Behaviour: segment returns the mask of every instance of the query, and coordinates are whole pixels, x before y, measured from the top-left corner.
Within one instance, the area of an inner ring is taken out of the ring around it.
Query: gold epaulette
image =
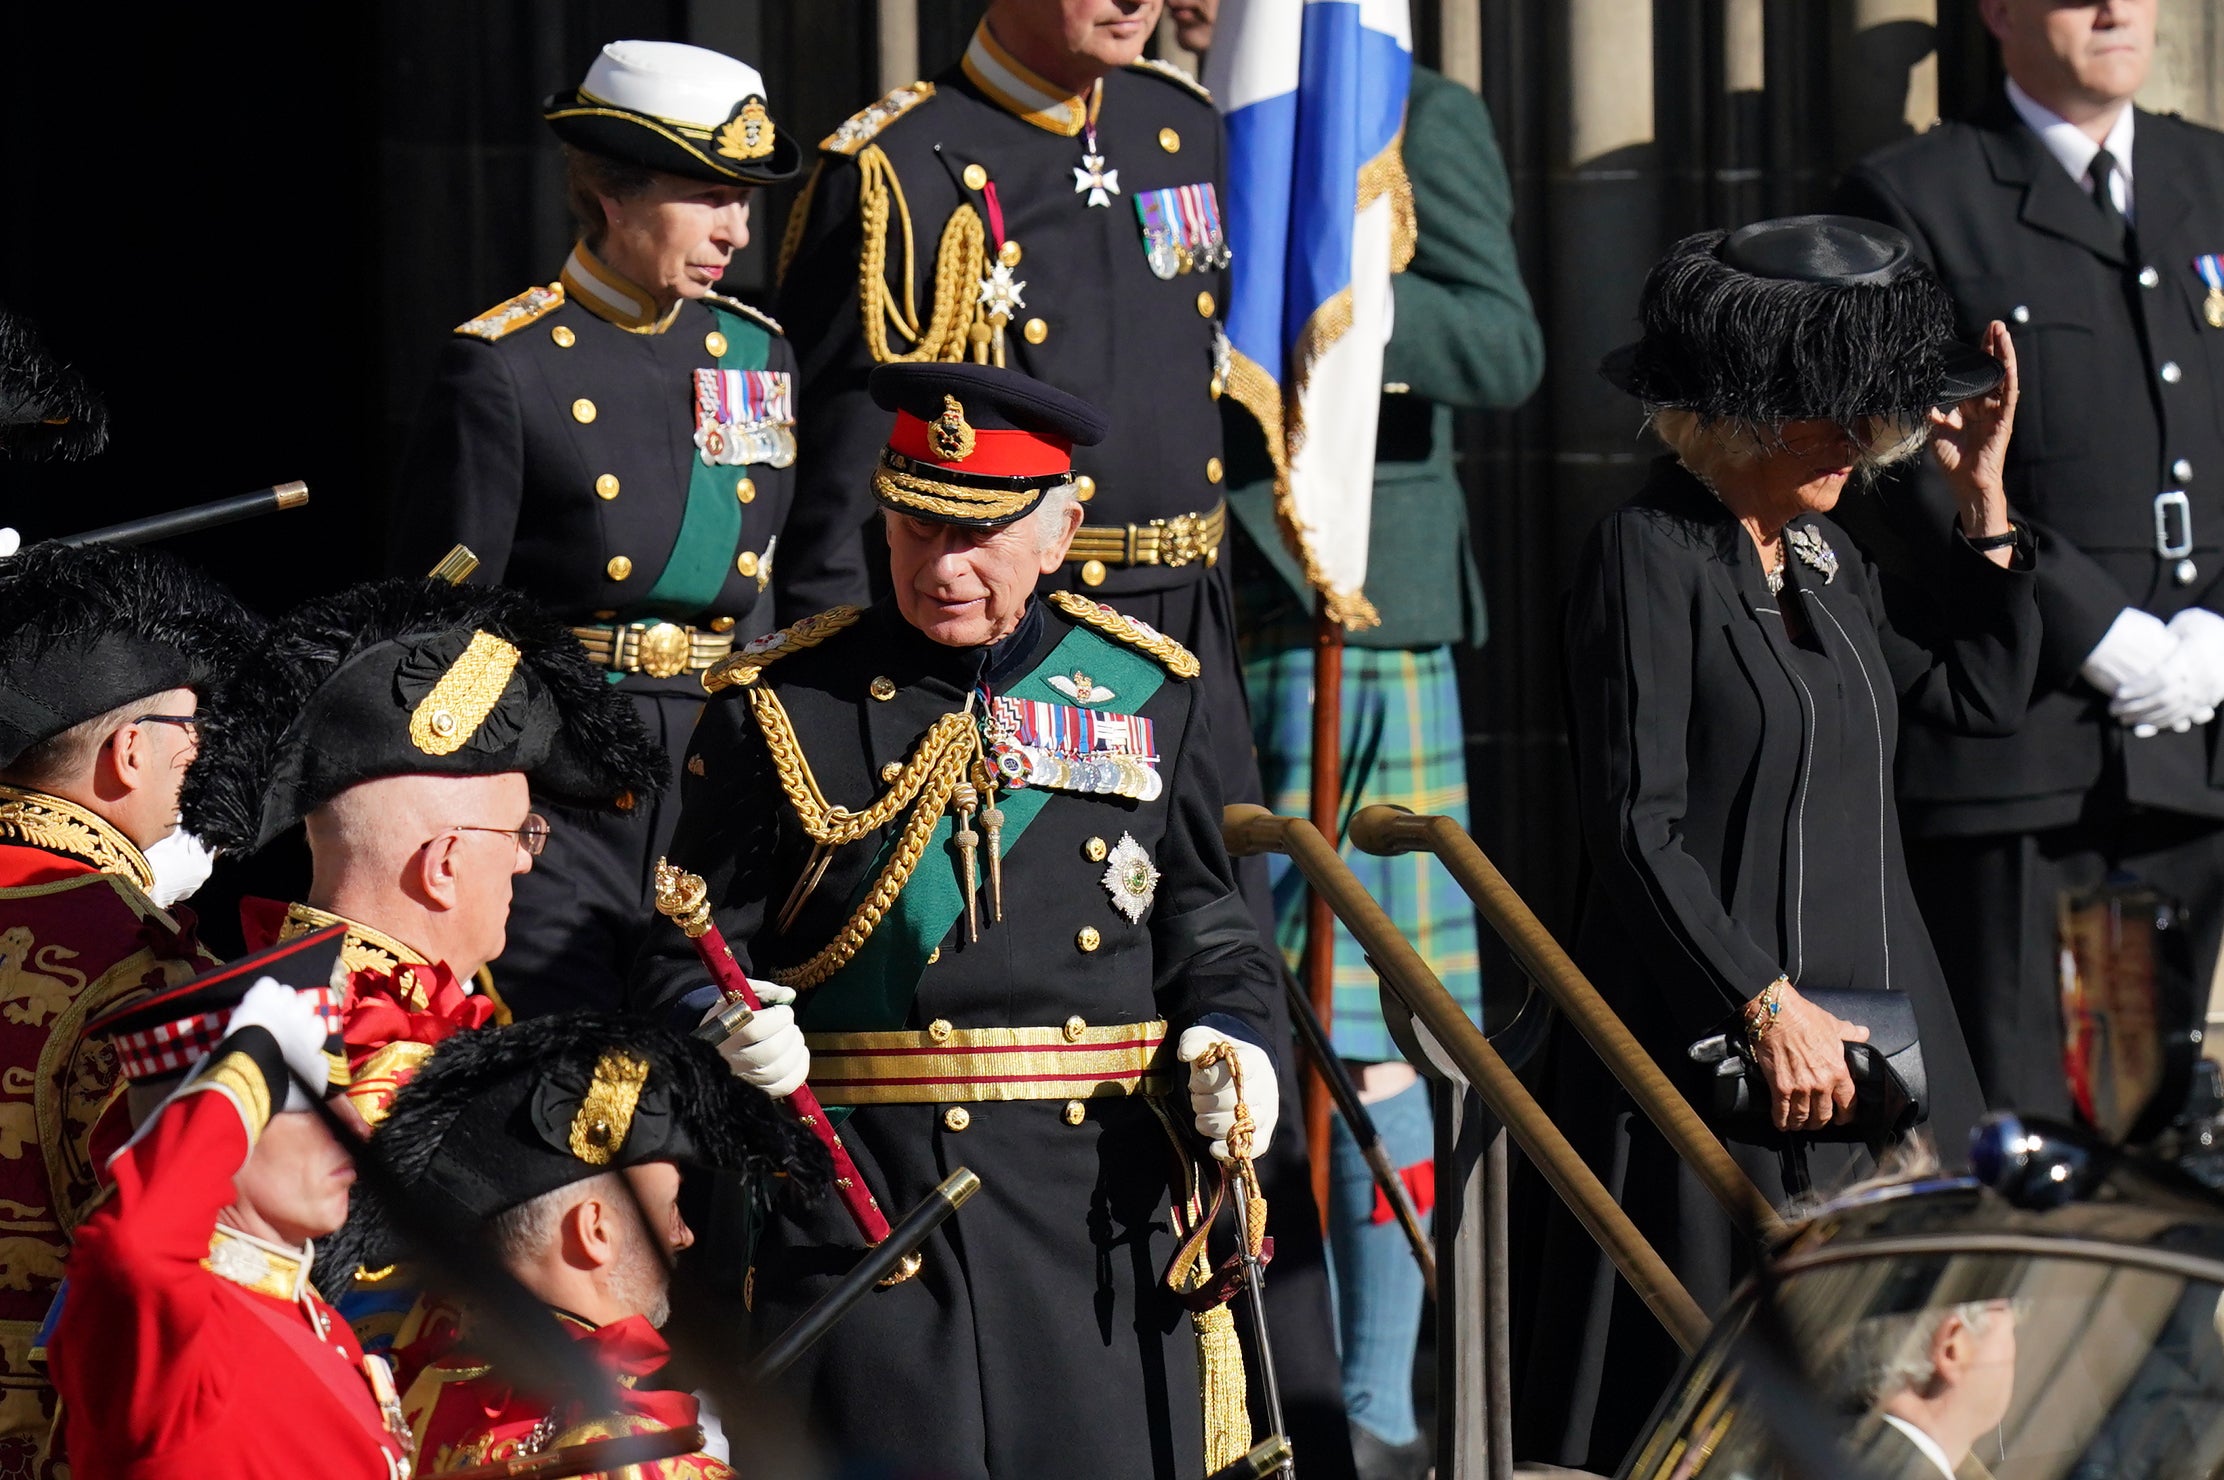
[[[1197,658],[1180,643],[1142,622],[1072,591],[1053,591],[1049,598],[1058,609],[1069,617],[1156,658],[1176,678],[1195,679],[1202,671]]]
[[[565,292],[560,283],[532,287],[482,314],[455,327],[453,332],[480,338],[492,342],[533,322],[562,306],[565,301]]]
[[[1187,70],[1169,61],[1153,58],[1141,58],[1130,64],[1130,70],[1141,70],[1153,73],[1184,88],[1208,104],[1213,102],[1213,95],[1196,77]]]
[[[784,330],[780,323],[769,315],[740,300],[718,294],[709,294],[706,299],[725,309],[754,320],[774,334],[784,337]]]
[[[853,156],[891,123],[934,95],[935,83],[922,80],[896,88],[880,99],[854,114],[820,142],[820,149],[833,153]]]
[[[860,620],[862,608],[842,605],[804,619],[784,629],[753,640],[704,672],[701,682],[706,692],[715,693],[727,687],[753,685],[763,668],[780,659],[816,646]]]

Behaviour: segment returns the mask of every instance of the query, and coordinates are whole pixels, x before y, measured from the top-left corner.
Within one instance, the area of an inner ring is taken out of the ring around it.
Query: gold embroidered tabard
[[[0,784],[0,841],[13,841],[82,861],[101,871],[127,878],[142,890],[153,887],[154,872],[138,847],[118,829],[88,809],[47,793]]]

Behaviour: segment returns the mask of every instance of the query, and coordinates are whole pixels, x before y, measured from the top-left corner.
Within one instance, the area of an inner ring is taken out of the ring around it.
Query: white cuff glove
[[[1192,1027],[1183,1033],[1177,1044],[1177,1059],[1190,1066],[1189,1090],[1197,1133],[1210,1142],[1210,1155],[1221,1161],[1229,1160],[1228,1136],[1234,1125],[1237,1096],[1231,1066],[1225,1058],[1203,1066],[1196,1062],[1216,1043],[1230,1044],[1243,1074],[1243,1099],[1255,1124],[1250,1154],[1255,1159],[1265,1154],[1279,1118],[1279,1088],[1271,1059],[1265,1050],[1209,1027]]]
[[[2082,677],[2110,699],[2118,698],[2127,684],[2153,673],[2176,648],[2178,640],[2161,620],[2140,609],[2129,607],[2121,610],[2081,666]]]
[[[762,1005],[750,1021],[727,1038],[718,1049],[734,1075],[775,1098],[784,1098],[803,1085],[809,1074],[810,1054],[791,1008],[797,994],[787,987],[751,978],[749,983]],[[715,1002],[701,1020],[707,1023],[717,1017],[725,1005]]]
[[[258,979],[234,1009],[226,1025],[227,1037],[249,1027],[262,1027],[275,1038],[287,1069],[297,1078],[290,1083],[281,1108],[286,1111],[307,1111],[313,1105],[300,1080],[320,1091],[329,1081],[329,1068],[324,1049],[330,1033],[311,996],[268,976]]]
[[[2205,608],[2196,606],[2185,609],[2170,620],[2166,629],[2175,636],[2194,676],[2197,694],[2203,703],[2213,708],[2224,705],[2224,616]]]
[[[2165,729],[2183,733],[2214,718],[2215,706],[2203,698],[2204,679],[2191,653],[2181,645],[2151,672],[2134,679],[2120,689],[2110,705],[2110,713],[2131,729],[2136,738],[2149,738]]]

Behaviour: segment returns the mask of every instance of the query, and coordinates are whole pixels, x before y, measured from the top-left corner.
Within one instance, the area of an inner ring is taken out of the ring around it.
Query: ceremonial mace
[[[723,1005],[718,1015],[696,1029],[694,1035],[716,1046],[747,1024],[762,1005],[713,919],[703,879],[660,859],[655,869],[655,906],[693,941],[699,958],[720,991]],[[857,1228],[870,1245],[879,1246],[889,1238],[891,1227],[807,1083],[783,1098],[783,1102],[825,1148],[833,1163],[836,1190]],[[918,1273],[923,1257],[914,1249],[884,1278],[883,1287],[900,1283]]]

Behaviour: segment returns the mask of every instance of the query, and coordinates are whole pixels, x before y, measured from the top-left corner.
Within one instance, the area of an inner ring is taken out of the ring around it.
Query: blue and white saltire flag
[[[1232,351],[1226,387],[1260,420],[1277,464],[1277,507],[1284,533],[1331,614],[1351,627],[1375,625],[1376,614],[1364,595],[1375,444],[1385,342],[1392,323],[1391,277],[1412,258],[1415,220],[1400,149],[1411,71],[1409,0],[1221,0],[1205,80],[1225,116],[1228,138],[1228,237],[1233,249],[1226,328]]]

